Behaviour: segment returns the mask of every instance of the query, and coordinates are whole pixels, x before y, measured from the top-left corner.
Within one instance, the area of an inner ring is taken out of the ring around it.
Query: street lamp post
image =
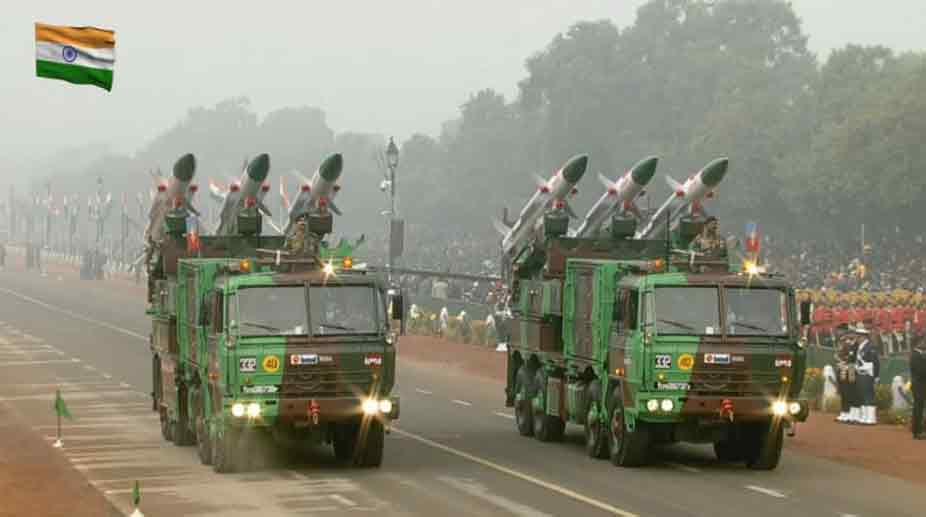
[[[393,277],[392,270],[394,260],[393,239],[393,234],[394,220],[396,216],[396,210],[395,197],[396,185],[395,172],[398,165],[399,157],[399,150],[391,136],[386,151],[386,162],[389,172],[390,206],[389,217],[389,241],[387,245],[388,252],[388,260],[387,267],[389,284],[391,285]]]

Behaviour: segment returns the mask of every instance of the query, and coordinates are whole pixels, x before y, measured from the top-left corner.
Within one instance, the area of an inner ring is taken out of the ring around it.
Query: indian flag
[[[90,27],[66,27],[35,23],[36,47],[36,76],[67,81],[76,84],[88,84],[100,87],[110,91],[112,87],[115,56],[115,36],[113,31]]]

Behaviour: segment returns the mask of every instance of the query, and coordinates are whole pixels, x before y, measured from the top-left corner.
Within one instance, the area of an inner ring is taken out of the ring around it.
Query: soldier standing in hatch
[[[926,405],[926,333],[921,332],[917,332],[912,349],[910,360],[911,384],[911,389],[913,396],[913,413],[912,430],[914,439],[919,440],[926,440],[926,432],[924,432],[924,405]]]
[[[719,235],[719,224],[716,217],[711,216],[706,219],[702,232],[693,239],[690,248],[693,250],[709,254],[717,253],[723,248],[723,242]]]

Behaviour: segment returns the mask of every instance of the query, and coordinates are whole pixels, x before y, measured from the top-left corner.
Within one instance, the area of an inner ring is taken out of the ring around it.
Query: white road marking
[[[678,463],[670,462],[666,462],[665,465],[669,466],[676,469],[691,473],[699,473],[702,471],[695,467]]]
[[[513,515],[521,517],[540,517],[545,516],[549,517],[551,515],[542,512],[535,508],[527,506],[500,495],[490,493],[488,487],[471,479],[458,478],[446,476],[439,476],[437,479],[473,497],[489,502],[497,507],[506,511]]]
[[[748,485],[744,487],[750,490],[764,494],[772,497],[785,499],[789,496],[781,492],[775,490],[762,487],[754,485]]]
[[[107,373],[102,373],[102,376],[106,379],[112,379],[112,375],[111,375]]]
[[[469,407],[470,406],[472,406],[472,403],[470,402],[457,399],[453,399],[452,402],[456,404]]]
[[[557,493],[614,515],[625,517],[639,517],[638,515],[584,495],[564,487],[518,471],[502,465],[433,441],[426,438],[394,427],[393,432],[424,444],[499,472]]]
[[[84,365],[84,368],[89,371],[95,371],[96,369],[94,366],[90,365]]]
[[[415,391],[421,394],[427,395],[431,395],[434,393],[431,391],[419,388],[416,388]]]
[[[515,419],[515,415],[509,413],[501,412],[493,412],[494,415],[508,419],[514,420]]]
[[[49,304],[16,291],[4,288],[0,288],[0,292],[4,292],[12,296],[39,306],[68,316],[75,319],[100,326],[119,333],[147,342],[149,341],[149,337],[122,328],[115,325],[80,314],[61,307]]]
[[[329,498],[338,502],[345,506],[352,507],[357,506],[357,503],[340,494],[329,494]]]
[[[15,366],[29,366],[53,364],[57,364],[79,362],[79,359],[54,359],[50,360],[44,360],[22,361],[18,361],[0,362],[0,367]]]

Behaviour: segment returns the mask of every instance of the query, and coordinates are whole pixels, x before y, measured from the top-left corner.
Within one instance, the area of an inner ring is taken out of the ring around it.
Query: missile
[[[713,160],[697,173],[686,180],[684,184],[678,182],[667,176],[667,182],[674,191],[670,196],[651,218],[645,227],[636,233],[635,238],[644,238],[651,239],[661,235],[665,228],[667,217],[670,225],[674,223],[687,211],[687,215],[707,215],[702,206],[704,200],[712,197],[717,187],[724,178],[728,168],[729,159],[725,157]]]
[[[196,162],[194,155],[186,153],[175,162],[172,175],[169,179],[165,180],[159,175],[155,176],[157,192],[153,198],[149,212],[148,224],[145,230],[145,241],[150,242],[159,242],[163,239],[165,218],[170,210],[185,210],[200,215],[192,205],[192,198],[196,191],[196,185],[191,183],[195,174]]]
[[[632,212],[637,218],[641,215],[633,200],[641,194],[654,175],[658,162],[658,157],[652,156],[640,161],[618,179],[613,182],[599,173],[599,178],[606,190],[589,211],[585,217],[582,224],[573,237],[582,238],[594,237],[598,232],[603,224],[614,214],[626,215]]]
[[[321,163],[310,180],[300,175],[301,182],[299,192],[289,205],[289,212],[286,226],[283,233],[288,234],[292,226],[300,217],[313,212],[321,212],[329,209],[336,214],[341,215],[342,213],[333,202],[333,198],[339,193],[341,187],[337,183],[343,171],[343,159],[341,153],[334,153],[329,156]]]
[[[263,198],[269,190],[269,185],[265,189],[264,182],[268,175],[270,167],[269,155],[265,153],[257,156],[248,163],[239,181],[231,183],[227,192],[212,192],[213,196],[223,198],[219,224],[215,235],[231,235],[237,233],[237,217],[245,208],[257,207],[264,215],[269,215],[270,211],[263,205]],[[209,189],[212,191],[212,184]]]
[[[562,208],[574,216],[572,211],[567,202],[567,197],[575,192],[575,186],[585,173],[588,161],[587,155],[578,155],[569,159],[563,167],[554,173],[552,177],[547,180],[537,177],[537,190],[524,206],[519,215],[511,226],[506,222],[496,221],[496,227],[503,236],[502,243],[502,251],[504,256],[513,257],[518,249],[529,240],[535,233],[542,216],[549,207]]]

